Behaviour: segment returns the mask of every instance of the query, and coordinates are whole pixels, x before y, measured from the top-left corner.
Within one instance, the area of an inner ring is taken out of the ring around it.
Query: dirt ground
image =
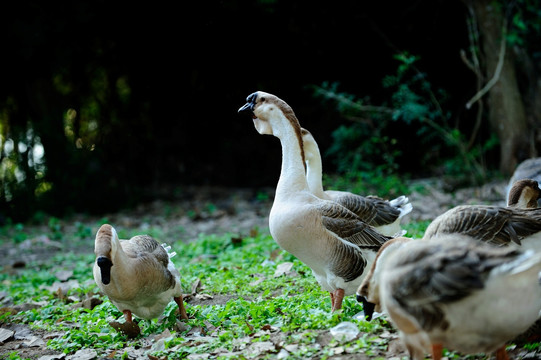
[[[268,229],[268,216],[272,203],[274,189],[232,189],[201,187],[194,187],[184,191],[190,195],[171,202],[162,200],[143,205],[131,210],[102,216],[116,226],[128,228],[135,227],[139,228],[159,226],[163,231],[163,237],[173,236],[178,239],[179,230],[183,241],[191,241],[198,238],[199,233],[213,234],[234,233],[246,236],[252,228]],[[404,221],[430,220],[455,205],[476,203],[505,205],[505,182],[496,182],[479,187],[458,190],[450,193],[443,191],[444,185],[433,179],[418,181],[418,187],[424,190],[407,194],[413,205],[413,211]],[[21,357],[44,360],[64,359],[71,360],[88,360],[97,358],[96,354],[89,351],[80,352],[69,356],[47,349],[45,345],[48,339],[59,335],[42,331],[31,330],[28,326],[19,324],[4,324],[0,329],[0,358],[5,358],[10,351],[17,351]],[[60,250],[65,251],[65,247],[45,236],[38,236],[15,245],[10,239],[3,239],[0,248],[0,265],[4,271],[11,271],[15,268],[31,262],[44,262]],[[395,333],[391,333],[387,352],[378,355],[396,359],[407,355]],[[209,299],[195,297],[187,300],[193,304],[224,304],[231,298],[227,296],[215,296]],[[329,357],[336,360],[367,359],[366,355],[350,354],[343,352]],[[509,353],[516,358],[541,358],[534,352],[529,353],[516,348]],[[75,242],[70,251],[87,253],[92,251],[93,244],[83,244]],[[68,223],[97,223],[98,219],[82,215],[73,217]],[[322,331],[318,338],[322,346],[330,342],[330,331]],[[9,300],[0,287],[0,307],[9,306]],[[271,333],[271,337],[277,341],[286,334]],[[134,348],[134,358],[147,358],[141,351],[140,357]],[[10,331],[14,333],[10,336],[4,339],[2,335],[8,336]],[[48,231],[45,226],[43,233]]]

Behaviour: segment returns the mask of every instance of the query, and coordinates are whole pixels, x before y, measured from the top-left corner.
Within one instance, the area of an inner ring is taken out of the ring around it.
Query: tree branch
[[[475,94],[466,104],[466,108],[470,109],[474,103],[478,101],[482,97],[496,84],[500,77],[504,62],[506,50],[507,21],[508,20],[504,19],[502,29],[502,36],[499,53],[498,62],[493,76],[480,91]]]

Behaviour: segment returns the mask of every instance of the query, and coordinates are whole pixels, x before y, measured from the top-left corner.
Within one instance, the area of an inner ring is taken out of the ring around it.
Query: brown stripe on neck
[[[281,109],[283,113],[290,122],[294,130],[299,143],[299,144],[303,166],[306,173],[306,162],[304,148],[304,144],[302,138],[302,132],[300,124],[293,110],[286,102],[282,100],[277,97],[274,97],[274,101],[277,106]]]

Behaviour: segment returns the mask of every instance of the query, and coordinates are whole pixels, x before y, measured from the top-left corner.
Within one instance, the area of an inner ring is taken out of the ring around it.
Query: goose
[[[537,181],[541,181],[541,157],[527,159],[522,162],[518,165],[508,183],[507,188],[507,199],[509,199],[510,190],[515,182],[522,179],[532,179]],[[537,206],[541,206],[541,202]]]
[[[496,360],[508,359],[504,345],[531,327],[540,316],[541,306],[541,286],[539,282],[539,274],[541,270],[541,253],[509,247],[498,248],[461,234],[444,234],[430,240],[413,240],[393,239],[380,249],[374,268],[365,278],[358,291],[358,295],[366,297],[382,308],[397,329],[411,357],[416,360],[425,359],[425,353],[432,352],[432,359],[441,360],[443,347],[466,354],[496,352]]]
[[[496,246],[516,246],[541,252],[541,208],[532,208],[529,204],[536,201],[541,191],[536,181],[529,181],[517,181],[513,186],[507,207],[488,205],[460,205],[449,210],[435,218],[429,225],[424,234],[423,239],[430,239],[441,234],[461,234],[469,236]]]
[[[120,240],[114,227],[108,224],[103,224],[98,230],[95,240],[95,250],[96,260],[93,267],[94,280],[100,289],[124,315],[126,321],[124,325],[112,324],[115,328],[118,327],[130,337],[136,337],[140,332],[139,328],[133,321],[132,314],[144,319],[150,320],[161,315],[166,307],[172,299],[178,304],[181,319],[188,319],[183,302],[179,273],[170,259],[176,253],[168,253],[169,247],[162,246],[152,237],[145,235],[137,235],[128,240]]]
[[[381,304],[379,296],[379,285],[378,283],[381,266],[385,263],[385,259],[388,255],[393,253],[397,249],[401,247],[405,244],[416,239],[405,237],[396,237],[384,243],[377,253],[375,259],[365,277],[359,286],[356,292],[357,301],[362,303],[364,315],[367,321],[371,321],[374,312],[382,312]]]
[[[532,179],[522,179],[513,183],[510,190],[508,195],[508,199],[507,203],[508,207],[523,208],[523,209],[530,208],[538,208],[538,200],[541,199],[541,190],[537,181]]]
[[[407,197],[403,195],[390,201],[381,198],[376,196],[362,196],[344,191],[328,190],[324,191],[322,184],[322,162],[318,145],[313,136],[308,130],[301,128],[304,149],[306,162],[306,175],[309,188],[314,195],[322,199],[334,201],[347,208],[359,216],[362,220],[375,227],[378,232],[388,236],[403,235],[400,225],[401,218],[412,211],[412,205]]]
[[[259,91],[248,96],[245,105],[239,109],[239,113],[249,113],[252,117],[255,129],[262,135],[273,135],[279,139],[282,147],[282,157],[281,172],[276,189],[274,200],[269,216],[269,228],[272,236],[281,248],[293,255],[310,268],[321,287],[330,293],[332,311],[341,310],[343,296],[354,294],[364,275],[367,267],[371,264],[379,247],[390,238],[379,233],[348,209],[332,201],[321,199],[311,193],[306,178],[305,158],[300,125],[291,107],[275,95]]]

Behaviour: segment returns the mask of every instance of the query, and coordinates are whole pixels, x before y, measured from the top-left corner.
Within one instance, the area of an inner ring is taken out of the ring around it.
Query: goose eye
[[[265,97],[263,97],[260,99],[262,103],[263,102],[266,100]]]

